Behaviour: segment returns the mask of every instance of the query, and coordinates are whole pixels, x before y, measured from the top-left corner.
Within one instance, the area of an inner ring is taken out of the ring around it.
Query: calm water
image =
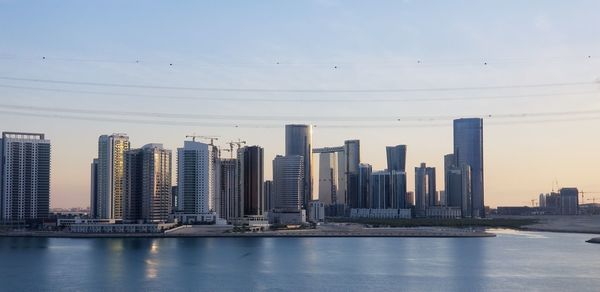
[[[83,239],[0,238],[0,291],[46,290],[53,291],[77,290],[120,291],[143,290],[178,291],[187,290],[299,290],[308,291],[331,290],[346,291],[351,290],[374,291],[429,290],[478,291],[484,290],[538,291],[600,291],[600,245],[585,243],[592,235],[500,231],[499,237],[466,239],[455,238],[260,238]]]

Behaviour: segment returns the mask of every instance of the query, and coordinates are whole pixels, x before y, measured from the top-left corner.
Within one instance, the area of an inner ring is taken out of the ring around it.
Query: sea
[[[564,233],[528,232],[496,229],[491,231],[498,237],[478,238],[222,238],[48,238],[6,237],[0,238],[0,291],[600,291],[600,244],[585,243],[594,235]]]

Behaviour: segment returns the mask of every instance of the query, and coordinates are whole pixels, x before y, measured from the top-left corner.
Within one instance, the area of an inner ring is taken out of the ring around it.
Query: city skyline
[[[559,186],[575,186],[584,191],[600,191],[597,150],[600,140],[593,133],[598,132],[599,80],[600,41],[592,37],[600,33],[595,12],[600,4],[593,1],[532,1],[525,3],[494,1],[475,3],[467,1],[439,2],[435,5],[410,1],[381,1],[379,5],[321,0],[298,3],[259,2],[234,5],[185,2],[175,8],[161,1],[142,6],[118,1],[42,3],[23,1],[4,1],[0,10],[0,35],[6,45],[0,47],[0,121],[4,131],[44,132],[53,142],[52,207],[81,207],[89,205],[90,163],[96,156],[98,135],[122,132],[129,134],[134,148],[157,142],[174,151],[188,134],[221,135],[219,143],[241,139],[264,148],[265,161],[284,153],[284,124],[314,123],[313,147],[340,146],[345,140],[360,139],[361,159],[377,170],[386,169],[386,145],[407,145],[407,190],[414,190],[413,169],[422,161],[437,169],[437,189],[443,189],[443,155],[453,152],[451,119],[465,117],[484,117],[486,205],[530,205],[531,198],[550,191],[558,180]],[[265,179],[272,177],[270,167],[265,167]],[[254,92],[243,89],[263,89]]]

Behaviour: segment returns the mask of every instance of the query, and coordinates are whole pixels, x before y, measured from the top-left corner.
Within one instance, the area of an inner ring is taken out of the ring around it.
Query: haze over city
[[[51,207],[83,207],[89,205],[90,162],[97,154],[98,135],[127,132],[135,149],[147,143],[160,143],[172,150],[182,146],[186,135],[220,135],[219,146],[237,138],[265,148],[265,178],[271,178],[270,160],[284,152],[284,124],[291,123],[314,124],[314,147],[340,146],[347,139],[361,140],[361,160],[380,170],[386,167],[385,145],[407,144],[408,190],[414,190],[414,168],[422,162],[443,169],[443,155],[452,152],[452,118],[484,117],[485,205],[526,205],[541,192],[550,192],[556,180],[559,186],[577,186],[580,190],[600,191],[597,175],[600,157],[597,153],[600,110],[599,92],[600,28],[596,19],[600,4],[594,1],[580,1],[584,11],[568,2],[538,1],[438,2],[434,5],[413,1],[376,1],[383,5],[354,1],[260,2],[231,4],[186,2],[174,7],[164,3],[83,2],[75,1],[48,2],[0,1],[0,89],[0,123],[4,131],[43,132],[52,143]],[[443,190],[443,180],[438,180],[438,188]]]

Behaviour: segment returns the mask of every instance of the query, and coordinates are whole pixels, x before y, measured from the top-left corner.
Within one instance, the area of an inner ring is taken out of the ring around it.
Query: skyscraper
[[[463,164],[469,165],[471,172],[471,179],[473,214],[474,217],[485,217],[484,200],[484,185],[483,162],[483,120],[479,118],[469,118],[467,119],[460,119],[454,120],[454,159],[457,167],[462,167]]]
[[[449,187],[449,173],[450,169],[456,166],[455,163],[455,159],[454,154],[446,154],[448,155],[444,155],[444,189],[446,193],[446,204],[448,205],[450,200],[448,199],[449,197],[448,193]]]
[[[560,215],[579,215],[579,201],[578,203],[579,192],[577,188],[570,187],[572,188],[560,188]]]
[[[297,125],[293,124],[285,126],[285,133],[286,137],[285,142],[285,156],[290,156],[297,155],[303,157],[303,167],[304,171],[303,180],[302,204],[305,209],[308,204],[308,202],[313,199],[313,169],[312,136],[312,125]]]
[[[241,216],[241,204],[239,204],[237,196],[238,194],[236,182],[237,174],[237,159],[233,158],[225,158],[221,159],[220,176],[219,183],[220,181],[220,186],[218,202],[218,206],[219,210],[218,214],[220,218],[227,220]]]
[[[45,139],[44,134],[32,133],[3,132],[0,144],[0,221],[22,221],[47,218],[49,211],[50,189],[50,141]]]
[[[125,134],[113,134],[111,135],[103,135],[99,137],[98,144],[98,154],[96,172],[96,177],[91,180],[97,185],[96,192],[91,194],[91,197],[95,198],[94,208],[91,212],[94,218],[109,219],[123,219],[123,196],[124,152],[130,149],[129,137]]]
[[[406,172],[394,170],[390,172],[390,190],[389,188],[390,193],[389,198],[390,196],[390,208],[398,209],[402,209],[407,208],[407,202],[406,197],[407,185]]]
[[[242,213],[240,217],[249,216],[259,216],[264,215],[265,210],[264,183],[264,149],[258,146],[249,146],[238,149],[237,170],[237,190],[239,193],[240,202]]]
[[[372,172],[370,181],[371,187],[371,191],[370,193],[371,197],[370,204],[369,208],[376,209],[385,209],[390,207],[390,203],[389,196],[390,192],[389,188],[391,184],[390,183],[390,175],[388,171],[375,171],[377,172]]]
[[[390,188],[389,186],[390,196],[389,194],[391,208],[406,208],[406,202],[406,153],[407,149],[406,145],[398,145],[394,146],[386,146],[387,162],[387,170],[390,174]]]
[[[357,189],[356,202],[351,206],[354,208],[372,208],[373,203],[372,189],[372,167],[370,164],[362,163],[359,166],[357,184]]]
[[[148,144],[139,149],[129,150],[125,152],[124,169],[125,169],[124,180],[124,197],[123,204],[124,211],[123,218],[129,220],[142,220],[146,222],[151,222],[168,221],[172,208],[172,195],[171,174],[172,158],[171,151],[163,148],[162,144]]]
[[[325,204],[326,206],[330,205],[337,204],[338,188],[338,168],[337,153],[319,153],[319,200]]]
[[[435,199],[436,195],[435,186],[435,168],[427,167],[425,163],[421,163],[420,167],[415,167],[415,189],[416,209],[419,211],[424,211],[428,207],[435,206]]]
[[[219,157],[218,150],[215,146],[195,141],[184,141],[184,148],[178,148],[177,152],[178,156],[178,171],[177,175],[178,195],[178,201],[179,211],[185,214],[194,215],[193,220],[198,221],[213,220],[216,213],[216,198],[218,190],[218,171]]]
[[[299,155],[285,156],[277,155],[273,161],[273,184],[275,200],[275,204],[274,208],[289,211],[300,211],[302,207],[302,196],[304,188],[304,157]]]
[[[406,145],[398,145],[394,146],[386,146],[387,162],[387,169],[389,172],[394,171],[406,171],[406,149],[407,151]]]
[[[271,212],[275,205],[275,198],[273,192],[274,192],[273,187],[273,181],[271,180],[265,180],[264,184],[265,204],[265,211],[267,212]]]
[[[359,176],[360,154],[360,140],[346,140],[344,143],[344,151],[346,186],[345,190],[346,192],[345,196],[346,204],[351,208],[358,208],[360,203],[359,202],[359,188],[358,184]]]
[[[427,180],[428,186],[427,188],[428,206],[436,206],[438,203],[437,195],[438,195],[436,188],[436,171],[435,167],[427,167],[426,171],[427,175]]]

